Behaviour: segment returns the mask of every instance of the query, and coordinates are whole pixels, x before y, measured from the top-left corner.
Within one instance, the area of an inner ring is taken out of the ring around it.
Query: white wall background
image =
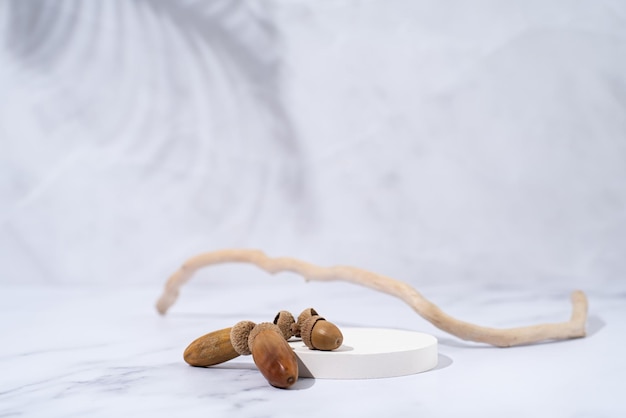
[[[423,0],[103,1],[97,2],[0,0],[0,283],[162,283],[183,260],[197,252],[228,247],[256,247],[275,255],[292,255],[325,265],[350,263],[414,283],[469,281],[505,286],[581,287],[598,291],[626,291],[626,2],[619,0],[528,0],[506,1]]]

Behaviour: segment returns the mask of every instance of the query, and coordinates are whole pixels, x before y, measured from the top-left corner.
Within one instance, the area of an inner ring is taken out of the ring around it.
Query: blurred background
[[[0,0],[0,284],[161,284],[187,258],[199,252],[232,247],[260,248],[272,255],[294,256],[323,265],[348,264],[370,269],[414,284],[463,282],[499,286],[626,292],[626,1],[518,0],[514,1],[410,0],[98,1]]]

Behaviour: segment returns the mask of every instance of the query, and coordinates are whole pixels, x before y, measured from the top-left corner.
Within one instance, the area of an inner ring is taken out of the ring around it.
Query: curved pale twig
[[[168,280],[163,293],[156,305],[158,312],[164,315],[177,299],[180,287],[200,268],[217,264],[238,262],[252,264],[272,274],[287,271],[299,274],[307,280],[326,281],[345,281],[361,285],[397,297],[407,303],[417,313],[440,329],[462,339],[504,347],[529,344],[547,340],[557,340],[584,337],[587,314],[587,298],[582,291],[574,291],[571,296],[573,306],[571,318],[568,322],[548,323],[515,328],[501,329],[480,326],[459,320],[448,315],[408,284],[388,277],[358,268],[346,266],[321,267],[293,258],[284,257],[270,258],[261,251],[246,249],[231,249],[204,253],[188,259]]]

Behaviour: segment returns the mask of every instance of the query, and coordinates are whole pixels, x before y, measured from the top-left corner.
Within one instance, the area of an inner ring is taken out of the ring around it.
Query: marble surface
[[[103,417],[136,415],[156,417],[187,416],[289,417],[298,416],[413,416],[446,417],[454,416],[509,417],[623,417],[626,412],[622,382],[626,367],[623,347],[626,342],[626,296],[590,292],[589,336],[583,339],[504,349],[460,341],[432,327],[397,300],[382,294],[343,283],[304,283],[287,275],[254,277],[237,282],[215,278],[200,278],[189,283],[168,315],[159,317],[153,306],[162,286],[78,286],[6,285],[0,286],[0,417]],[[197,336],[247,318],[259,322],[272,318],[278,309],[298,311],[311,305],[341,326],[375,326],[415,330],[431,333],[439,339],[439,364],[435,370],[405,377],[367,380],[300,379],[292,389],[281,390],[269,387],[247,356],[210,369],[192,368],[182,361],[183,348]],[[484,325],[511,326],[566,319],[570,312],[567,292],[477,287],[459,284],[453,287],[429,285],[420,290],[452,315]]]

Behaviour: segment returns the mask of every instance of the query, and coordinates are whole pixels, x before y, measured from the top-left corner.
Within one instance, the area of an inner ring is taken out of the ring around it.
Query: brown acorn
[[[337,326],[321,317],[318,315],[313,315],[304,321],[300,330],[302,339],[306,346],[312,349],[324,351],[329,351],[334,350],[340,347],[343,341],[343,335]]]
[[[193,341],[184,352],[184,360],[189,364],[193,366],[206,367],[218,364],[230,360],[239,356],[239,353],[234,349],[230,339],[231,328],[225,328],[202,336]]]
[[[289,340],[294,334],[294,330],[296,325],[296,321],[291,313],[283,310],[278,313],[274,319],[273,323],[277,325],[281,331],[285,340]]]
[[[296,355],[285,339],[277,325],[269,323],[263,323],[257,325],[251,332],[248,340],[248,344],[252,353],[253,359],[259,370],[271,385],[278,388],[287,388],[293,385],[297,381],[298,375],[298,367]]]

